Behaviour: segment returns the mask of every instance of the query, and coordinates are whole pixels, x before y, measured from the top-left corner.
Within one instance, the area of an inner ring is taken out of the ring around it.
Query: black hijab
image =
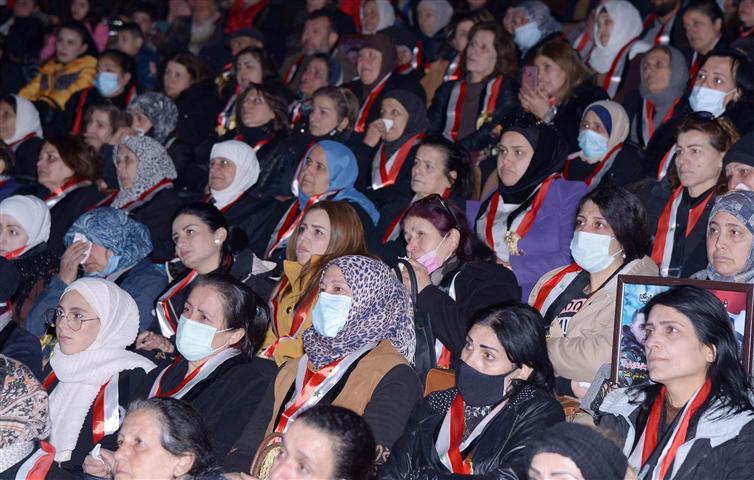
[[[407,90],[398,89],[388,92],[382,100],[390,98],[399,102],[408,113],[409,117],[404,131],[400,137],[394,141],[385,143],[385,153],[388,158],[396,151],[411,137],[421,132],[426,132],[430,126],[424,101],[416,94]]]
[[[388,36],[382,33],[365,36],[360,49],[370,48],[379,51],[382,55],[382,61],[380,71],[378,77],[373,83],[368,85],[363,84],[364,92],[366,95],[387,75],[397,68],[397,55],[395,45],[392,39]]]
[[[546,124],[538,124],[524,125],[519,123],[505,129],[504,132],[516,132],[525,137],[532,147],[534,152],[528,167],[517,183],[509,187],[499,182],[498,190],[505,203],[516,204],[523,204],[548,176],[562,170],[567,156],[567,144],[560,134],[552,127]]]

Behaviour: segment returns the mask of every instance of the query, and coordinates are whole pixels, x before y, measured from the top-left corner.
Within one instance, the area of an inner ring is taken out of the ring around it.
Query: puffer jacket
[[[56,60],[49,60],[42,65],[37,76],[19,92],[19,95],[31,101],[43,101],[58,110],[63,110],[67,102],[74,93],[92,86],[96,75],[96,69],[97,59],[89,55],[84,55],[66,64],[60,62]]]

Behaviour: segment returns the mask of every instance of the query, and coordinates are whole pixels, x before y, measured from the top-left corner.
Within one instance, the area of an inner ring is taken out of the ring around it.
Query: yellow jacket
[[[305,317],[303,322],[296,332],[290,332],[293,325],[293,317],[297,310],[296,305],[299,301],[305,287],[311,279],[311,271],[304,279],[299,278],[303,267],[300,263],[286,260],[283,265],[284,275],[291,288],[284,292],[280,290],[275,298],[277,305],[276,314],[268,328],[260,351],[263,352],[277,341],[272,357],[279,366],[291,359],[297,359],[303,355],[303,345],[301,336],[304,331],[311,326],[310,312],[316,301],[316,296],[309,302],[300,306],[306,310],[301,312]],[[317,256],[312,256],[311,262],[317,260]]]
[[[31,101],[42,100],[57,109],[62,110],[70,97],[77,92],[93,86],[96,73],[97,60],[93,56],[85,55],[65,64],[53,59],[49,60],[42,65],[37,76],[19,92],[19,95]]]

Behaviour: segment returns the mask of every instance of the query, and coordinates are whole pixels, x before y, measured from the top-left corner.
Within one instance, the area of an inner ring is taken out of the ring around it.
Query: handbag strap
[[[402,280],[402,271],[400,267],[402,266],[408,274],[410,286],[410,295],[413,305],[416,306],[418,301],[418,284],[415,272],[410,262],[405,259],[398,259],[397,264],[395,268],[399,280]]]

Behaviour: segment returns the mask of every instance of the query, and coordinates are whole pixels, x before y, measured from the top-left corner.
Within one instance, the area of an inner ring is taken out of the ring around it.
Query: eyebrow
[[[681,326],[680,322],[673,320],[660,320],[656,323],[661,326],[668,325],[674,325]],[[645,323],[646,326],[655,326],[655,323],[651,321],[647,320]]]
[[[485,349],[490,350],[496,352],[498,352],[498,349],[494,347],[485,345],[484,344],[480,344],[479,347]]]
[[[317,228],[325,230],[327,230],[328,229],[324,226],[315,224],[307,224],[312,228]]]

